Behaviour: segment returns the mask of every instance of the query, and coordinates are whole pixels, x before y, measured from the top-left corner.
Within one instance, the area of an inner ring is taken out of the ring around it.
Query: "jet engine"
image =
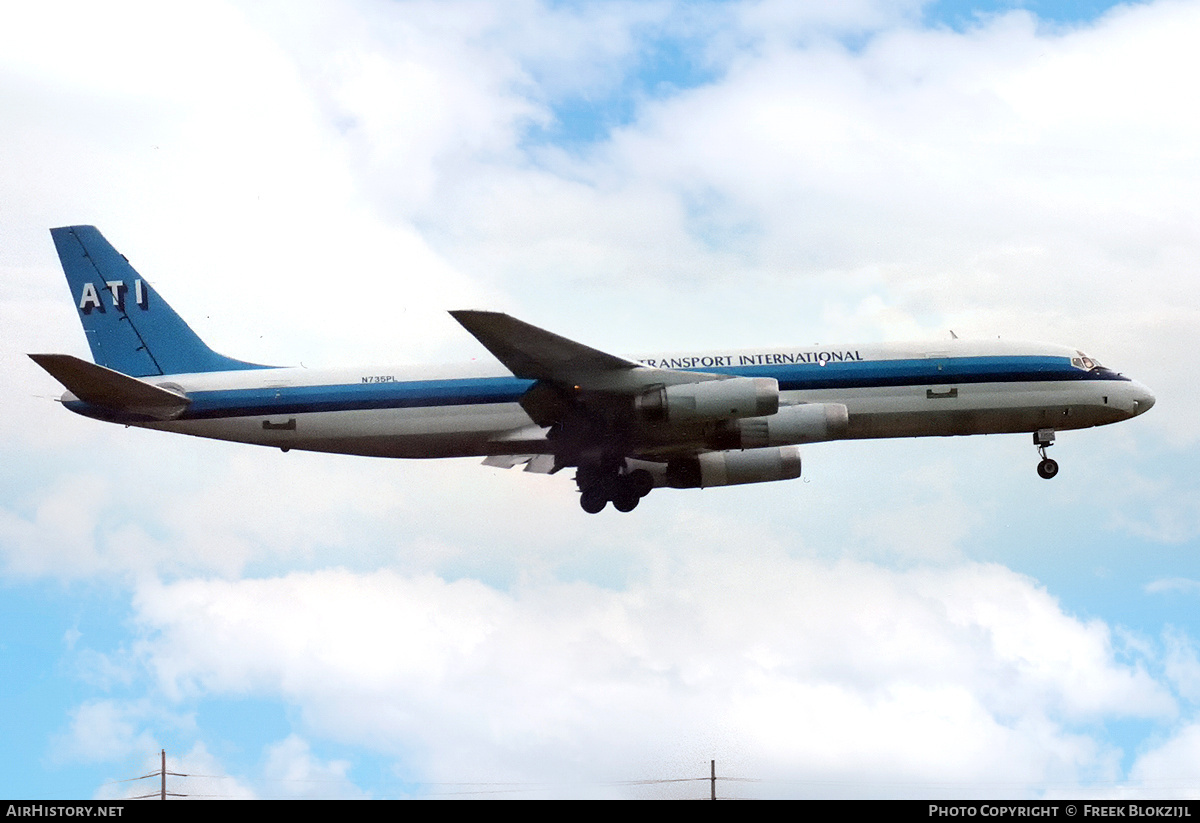
[[[779,408],[779,389],[777,379],[739,377],[725,380],[712,380],[695,383],[657,387],[639,396],[634,403],[646,420],[676,423],[774,415]]]
[[[841,404],[819,404],[813,403],[781,407],[775,415],[745,418],[728,421],[720,426],[713,436],[712,445],[717,448],[728,449],[739,448],[746,449],[834,440],[844,437],[848,427],[848,408]]]
[[[666,464],[665,477],[666,485],[677,488],[686,488],[722,486],[791,479],[801,476],[800,449],[796,446],[784,446],[776,448],[759,448],[736,451],[723,451],[703,453],[695,457],[673,459]]]

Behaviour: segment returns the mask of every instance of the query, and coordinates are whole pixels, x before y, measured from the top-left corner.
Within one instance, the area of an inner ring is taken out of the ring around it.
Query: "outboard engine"
[[[801,460],[799,447],[793,445],[774,448],[758,448],[735,451],[723,451],[703,453],[695,457],[673,459],[667,463],[664,477],[666,485],[677,488],[690,488],[735,485],[798,478],[801,473]]]
[[[839,439],[845,436],[849,421],[847,407],[841,404],[803,404],[782,407],[774,415],[738,419],[725,422],[714,432],[712,442],[714,448],[728,449],[739,448],[746,449],[827,441]]]

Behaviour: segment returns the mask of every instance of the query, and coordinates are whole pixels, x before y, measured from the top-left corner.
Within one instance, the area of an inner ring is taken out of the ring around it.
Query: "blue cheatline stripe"
[[[191,392],[192,404],[181,419],[207,419],[227,417],[490,404],[516,402],[535,382],[510,376],[365,384],[349,384]],[[1106,380],[1128,380],[1104,368],[1086,372],[1071,366],[1068,358],[1044,356],[990,357],[864,361],[818,364],[785,364],[696,370],[742,376],[775,377],[784,391],[956,384]]]
[[[982,356],[974,357],[836,362],[824,364],[786,364],[716,368],[713,372],[756,377],[772,377],[778,380],[781,389],[786,391],[956,384],[1096,380],[1129,380],[1108,369],[1098,368],[1088,372],[1071,366],[1069,358],[1052,356]]]
[[[370,410],[490,404],[516,402],[535,382],[511,377],[499,377],[363,384],[341,384],[312,386],[226,390],[188,393],[192,403],[181,419],[207,419],[227,417],[363,410]]]

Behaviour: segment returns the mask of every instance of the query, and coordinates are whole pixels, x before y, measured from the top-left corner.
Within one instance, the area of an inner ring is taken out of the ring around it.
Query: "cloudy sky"
[[[1147,2],[539,2],[7,3],[0,5],[0,732],[0,796],[112,798],[155,790],[142,776],[167,749],[174,792],[217,797],[705,797],[708,767],[716,759],[722,797],[1162,797],[1194,794],[1200,782],[1200,385],[1191,370],[1200,342],[1200,2]],[[496,308],[610,352],[635,353],[796,343],[1000,337],[1069,343],[1152,387],[1158,406],[1127,424],[1060,435],[1057,479],[1041,481],[1028,436],[819,444],[806,448],[804,480],[736,488],[655,492],[631,515],[582,513],[570,478],[490,469],[473,460],[402,462],[272,451],[111,426],[73,416],[54,402],[62,390],[25,352],[88,353],[47,229],[95,223],[216,350],[251,361],[306,365],[435,363],[489,357],[444,311]]]

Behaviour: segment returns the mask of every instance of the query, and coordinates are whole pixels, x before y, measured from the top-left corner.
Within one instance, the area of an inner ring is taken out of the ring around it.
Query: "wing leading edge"
[[[453,317],[517,377],[550,383],[568,389],[633,394],[655,385],[676,385],[728,379],[727,375],[653,368],[587,346],[499,312],[471,310],[450,311]]]

